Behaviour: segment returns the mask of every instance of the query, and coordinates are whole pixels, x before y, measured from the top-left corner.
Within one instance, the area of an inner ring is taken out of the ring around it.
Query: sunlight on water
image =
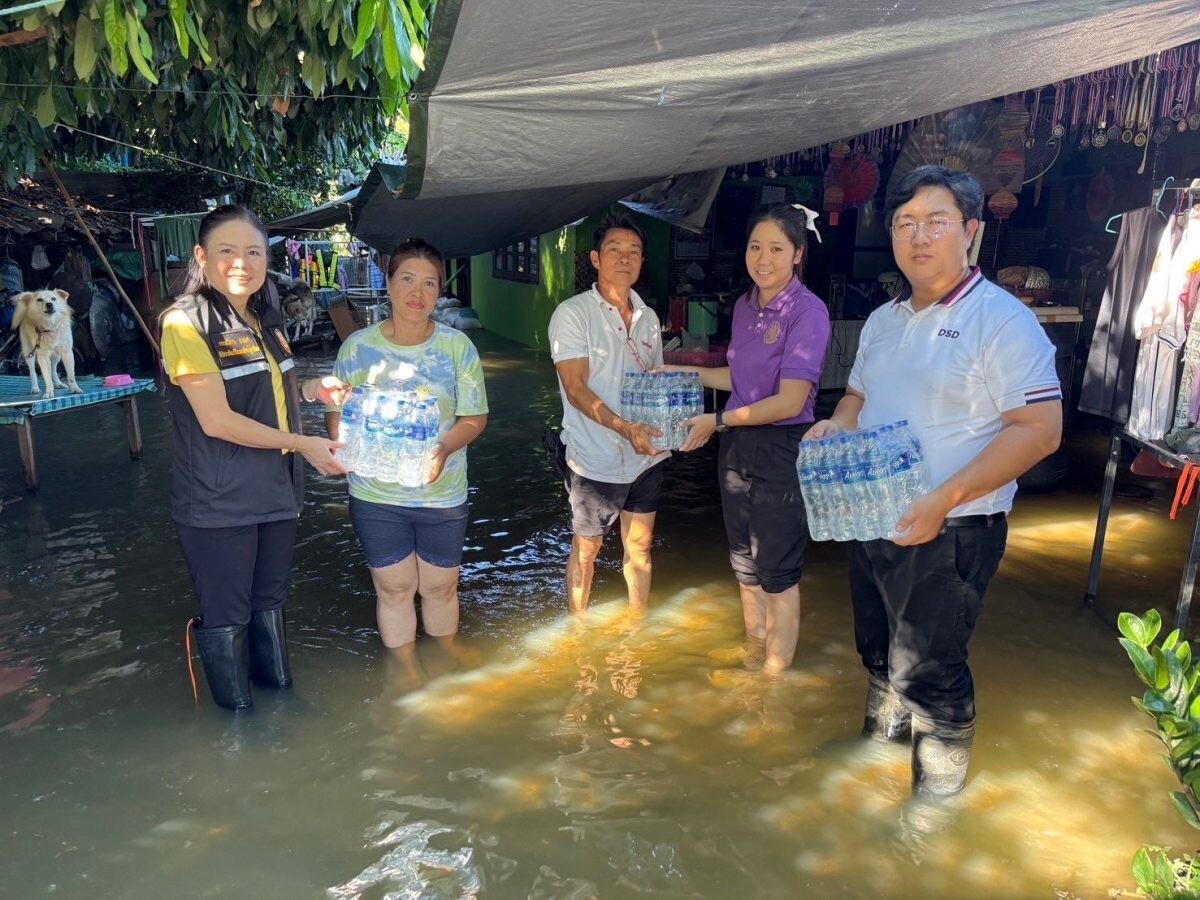
[[[1144,842],[1190,849],[1195,839],[1170,808],[1171,779],[1128,696],[1140,690],[1109,625],[1081,607],[1104,453],[1092,453],[1078,486],[1022,499],[1009,531],[1009,550],[971,648],[980,719],[968,788],[953,805],[933,811],[910,802],[908,749],[860,740],[864,678],[854,650],[842,547],[813,546],[802,585],[804,614],[798,659],[785,677],[767,683],[744,667],[740,610],[725,551],[711,449],[671,463],[655,546],[655,588],[645,617],[627,613],[618,550],[610,540],[598,568],[593,610],[580,620],[562,614],[563,565],[569,546],[561,487],[552,480],[537,437],[559,408],[547,359],[482,336],[493,407],[490,430],[471,451],[472,506],[462,584],[463,634],[452,646],[422,639],[407,660],[383,652],[374,629],[374,596],[338,481],[312,478],[298,542],[289,622],[296,687],[290,692],[255,691],[256,711],[234,717],[192,700],[181,641],[194,603],[167,515],[166,420],[159,398],[143,402],[146,461],[97,466],[71,452],[78,426],[104,444],[124,441],[119,420],[49,419],[39,438],[44,469],[64,473],[0,514],[0,822],[6,840],[4,896],[228,896],[361,898],[834,897],[1098,897],[1130,884],[1129,859]],[[1099,600],[1107,614],[1150,605],[1170,614],[1193,512],[1169,523],[1161,490],[1150,502],[1116,501],[1111,519]],[[14,494],[17,475],[3,469],[0,490]]]

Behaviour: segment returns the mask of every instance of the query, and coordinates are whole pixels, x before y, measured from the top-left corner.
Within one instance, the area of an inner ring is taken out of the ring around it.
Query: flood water
[[[0,891],[4,897],[558,898],[623,897],[1105,897],[1110,887],[1132,888],[1129,860],[1143,842],[1192,850],[1195,837],[1170,807],[1171,778],[1129,697],[1141,690],[1110,626],[1080,607],[1102,473],[1104,438],[1080,442],[1067,488],[1019,498],[1005,558],[971,648],[980,716],[971,776],[956,824],[915,844],[898,826],[908,784],[907,752],[873,750],[857,740],[865,683],[853,646],[843,552],[837,545],[815,545],[802,586],[805,618],[791,677],[764,685],[739,670],[740,610],[726,560],[711,451],[671,462],[656,541],[650,615],[638,622],[626,618],[616,545],[609,543],[586,621],[568,622],[560,594],[568,537],[562,488],[551,480],[537,437],[559,410],[551,366],[545,355],[480,336],[492,408],[490,429],[471,450],[472,512],[462,583],[462,636],[457,657],[421,638],[421,677],[394,665],[377,641],[370,578],[347,515],[343,483],[310,477],[289,609],[294,691],[255,690],[256,711],[234,716],[209,704],[193,702],[183,650],[184,627],[195,606],[168,516],[168,435],[161,397],[141,394],[145,461],[127,461],[120,415],[93,408],[36,423],[43,488],[0,511]],[[1193,512],[1168,523],[1162,487],[1153,501],[1116,503],[1101,596],[1109,610],[1157,606],[1170,619]],[[0,443],[0,496],[23,493],[15,441]]]

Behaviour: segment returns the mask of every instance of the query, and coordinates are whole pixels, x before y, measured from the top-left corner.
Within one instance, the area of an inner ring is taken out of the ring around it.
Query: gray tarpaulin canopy
[[[377,166],[347,208],[354,234],[383,250],[405,235],[425,235],[451,254],[475,253],[558,227],[675,173],[698,172],[788,152],[1115,65],[1200,38],[1200,11],[1196,0],[981,0],[966,4],[932,0],[746,0],[737,4],[728,0],[442,0],[435,17],[426,70],[409,99],[413,125],[407,169]]]

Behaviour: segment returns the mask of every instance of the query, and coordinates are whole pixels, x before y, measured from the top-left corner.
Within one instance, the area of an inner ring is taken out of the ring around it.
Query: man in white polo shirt
[[[654,449],[651,439],[661,434],[651,426],[625,421],[619,414],[622,379],[626,371],[649,371],[663,364],[659,319],[632,288],[641,271],[645,244],[644,232],[631,217],[607,217],[595,231],[591,261],[598,279],[591,289],[559,304],[548,325],[551,353],[557,371],[564,411],[562,429],[568,471],[566,481],[574,536],[567,568],[567,600],[573,614],[587,609],[594,568],[606,532],[619,521],[624,553],[623,566],[631,609],[645,611],[651,582],[651,545],[663,474],[663,462],[671,454]]]
[[[899,521],[900,539],[850,543],[848,551],[857,648],[869,675],[865,735],[888,741],[912,739],[912,786],[917,797],[938,798],[958,793],[965,783],[975,724],[974,688],[967,660],[967,645],[981,611],[984,593],[1003,555],[1016,478],[1058,447],[1061,436],[1061,392],[1054,366],[1054,349],[1031,311],[968,265],[968,250],[979,227],[984,194],[973,176],[927,165],[901,178],[887,199],[885,211],[897,263],[911,285],[900,297],[873,312],[864,327],[846,393],[831,418],[812,427],[805,439],[907,419],[925,452],[933,489],[912,504]]]

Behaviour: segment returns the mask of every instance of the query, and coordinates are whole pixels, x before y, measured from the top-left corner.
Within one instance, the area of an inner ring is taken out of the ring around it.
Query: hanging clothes
[[[1195,452],[1199,439],[1195,426],[1200,417],[1200,322],[1195,319],[1195,311],[1200,299],[1200,258],[1185,267],[1182,292],[1180,299],[1190,325],[1183,351],[1183,365],[1177,397],[1172,431],[1164,439],[1168,446],[1182,452]],[[1189,216],[1189,229],[1194,232],[1200,231],[1200,207],[1194,207]]]
[[[1128,422],[1139,343],[1133,335],[1133,317],[1139,300],[1143,297],[1165,221],[1152,207],[1128,211],[1122,217],[1116,244],[1107,266],[1108,277],[1089,351],[1078,406],[1081,411],[1109,418],[1123,425]]]
[[[1177,386],[1176,378],[1180,351],[1186,337],[1186,291],[1193,267],[1200,266],[1200,217],[1188,211],[1171,217],[1159,240],[1154,264],[1145,290],[1134,316],[1133,331],[1140,344],[1135,373],[1128,432],[1144,440],[1156,440],[1165,436],[1173,423]]]

